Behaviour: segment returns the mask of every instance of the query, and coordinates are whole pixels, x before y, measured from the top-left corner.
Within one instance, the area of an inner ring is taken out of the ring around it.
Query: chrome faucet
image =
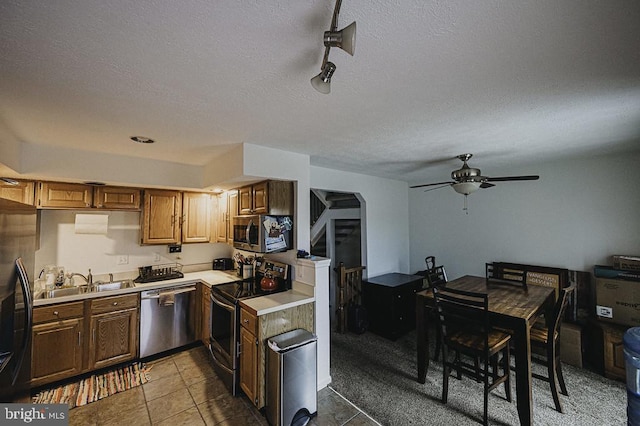
[[[87,276],[82,275],[84,274],[77,273],[73,273],[72,272],[71,277],[75,276],[79,276],[84,279],[86,283],[88,286],[92,286],[93,284],[93,277],[91,271],[91,269],[89,269],[89,272]]]

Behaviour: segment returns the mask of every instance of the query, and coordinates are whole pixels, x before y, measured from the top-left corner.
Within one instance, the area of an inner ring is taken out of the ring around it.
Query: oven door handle
[[[211,300],[218,305],[222,306],[222,307],[231,312],[235,311],[235,306],[229,304],[215,296],[213,292],[211,294]]]
[[[214,362],[224,370],[229,373],[233,375],[233,371],[234,370],[230,369],[216,358],[215,354],[212,350],[210,353],[211,353]]]

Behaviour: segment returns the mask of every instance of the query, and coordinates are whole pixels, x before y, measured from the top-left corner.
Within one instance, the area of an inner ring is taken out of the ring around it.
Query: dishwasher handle
[[[161,293],[164,294],[168,293],[175,295],[195,291],[197,287],[186,287],[182,288],[179,288],[168,291],[164,291],[158,290],[141,295],[141,299],[145,300],[150,299],[159,299]]]

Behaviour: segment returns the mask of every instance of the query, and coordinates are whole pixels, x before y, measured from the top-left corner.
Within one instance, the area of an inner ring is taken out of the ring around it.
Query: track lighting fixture
[[[331,46],[340,48],[349,54],[353,56],[355,50],[356,28],[356,21],[339,31],[336,31],[339,12],[341,5],[341,0],[337,0],[335,7],[330,29],[324,33],[324,39],[325,51],[321,67],[321,73],[311,79],[312,86],[319,92],[325,94],[330,94],[330,88],[331,78],[336,69],[336,65],[328,60]]]

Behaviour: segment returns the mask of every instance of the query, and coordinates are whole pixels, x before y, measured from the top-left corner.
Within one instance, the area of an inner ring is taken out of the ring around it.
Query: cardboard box
[[[583,368],[582,340],[582,328],[577,325],[569,323],[563,323],[561,328],[560,337],[560,357],[562,362],[578,367]]]
[[[617,269],[628,270],[633,270],[637,271],[640,270],[640,256],[624,255],[613,255],[613,267]]]
[[[640,282],[602,278],[596,278],[596,314],[599,320],[622,325],[635,326],[640,326]]]

